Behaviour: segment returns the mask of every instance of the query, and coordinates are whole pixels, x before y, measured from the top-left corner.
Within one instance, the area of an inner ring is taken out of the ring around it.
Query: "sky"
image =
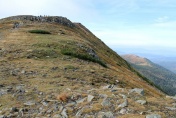
[[[35,0],[0,0],[0,18],[11,16],[20,15],[38,15],[61,16],[66,17],[73,22],[79,22],[84,25],[99,38],[119,54],[129,54],[147,55],[152,54],[150,55],[176,56],[175,49],[176,51],[176,13],[175,15],[176,7],[176,0],[83,0]]]

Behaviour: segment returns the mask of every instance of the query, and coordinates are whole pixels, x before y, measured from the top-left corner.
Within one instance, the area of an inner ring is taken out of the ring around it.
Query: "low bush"
[[[71,50],[67,49],[63,49],[62,51],[61,49],[61,53],[65,55],[67,55],[78,58],[84,60],[94,62],[100,64],[102,66],[107,68],[107,65],[102,61],[87,54],[78,54],[74,52]]]
[[[52,34],[50,32],[43,30],[31,30],[28,32],[32,33],[41,34]]]

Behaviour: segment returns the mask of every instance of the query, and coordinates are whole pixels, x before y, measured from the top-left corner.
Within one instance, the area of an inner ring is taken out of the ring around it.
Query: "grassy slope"
[[[85,32],[81,26],[72,29],[61,25],[51,24],[35,24],[23,25],[18,29],[12,29],[13,22],[0,23],[0,27],[3,35],[0,45],[1,50],[1,56],[0,60],[1,64],[1,70],[4,71],[0,73],[1,79],[1,83],[7,85],[22,83],[28,84],[28,86],[33,87],[37,86],[39,90],[48,92],[53,91],[63,91],[66,87],[74,88],[82,86],[82,84],[94,85],[99,86],[105,84],[110,84],[115,83],[116,78],[121,81],[121,86],[124,86],[128,88],[132,88],[136,87],[140,88],[144,88],[147,94],[146,95],[158,97],[162,95],[158,90],[151,86],[140,78],[128,64],[119,56],[102,42],[89,32]],[[69,48],[81,54],[86,52],[78,48],[77,44],[83,45],[94,50],[103,62],[107,64],[108,68],[103,67],[97,63],[82,60],[72,57],[64,55],[60,52],[64,48]],[[21,74],[16,76],[12,76],[9,72],[14,70],[19,68],[19,73],[23,70],[25,70],[27,74],[28,72],[34,73],[27,76],[25,74]],[[37,29],[45,30],[52,33],[50,34],[43,35],[41,34],[32,34],[27,31],[34,30]],[[64,35],[57,35],[62,30],[63,33],[64,31]],[[56,71],[51,69],[57,67]]]

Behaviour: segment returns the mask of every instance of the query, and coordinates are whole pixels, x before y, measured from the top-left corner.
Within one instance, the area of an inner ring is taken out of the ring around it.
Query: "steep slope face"
[[[165,95],[154,87],[150,85],[137,75],[137,73],[133,70],[129,64],[97,38],[87,29],[79,23],[73,23],[69,20],[63,17],[21,16],[16,16],[3,19],[0,20],[0,82],[0,114],[4,117],[65,117],[63,118],[72,117],[126,117],[143,118],[149,114],[155,113],[165,117],[168,117],[176,113],[169,109],[165,107],[172,107],[173,100],[169,98],[165,98]],[[144,102],[140,103],[142,99]]]
[[[153,82],[154,84],[158,86],[165,92],[170,95],[176,95],[176,74],[168,70],[163,67],[156,64],[145,58],[140,57],[135,55],[122,55],[122,57],[130,63],[131,63],[132,66],[143,75]]]

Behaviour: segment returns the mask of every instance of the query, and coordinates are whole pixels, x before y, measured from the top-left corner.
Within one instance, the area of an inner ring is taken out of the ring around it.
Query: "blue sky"
[[[176,0],[95,0],[60,0],[27,0],[29,1],[21,0],[0,0],[0,18],[17,15],[25,15],[23,14],[32,15],[48,15],[63,16],[69,19],[74,22],[80,22],[93,32],[95,35],[105,42],[105,43],[116,51],[121,54],[128,53],[133,53],[140,54],[142,53],[172,56],[176,56],[174,52],[176,49],[176,13],[175,15],[176,7]]]

